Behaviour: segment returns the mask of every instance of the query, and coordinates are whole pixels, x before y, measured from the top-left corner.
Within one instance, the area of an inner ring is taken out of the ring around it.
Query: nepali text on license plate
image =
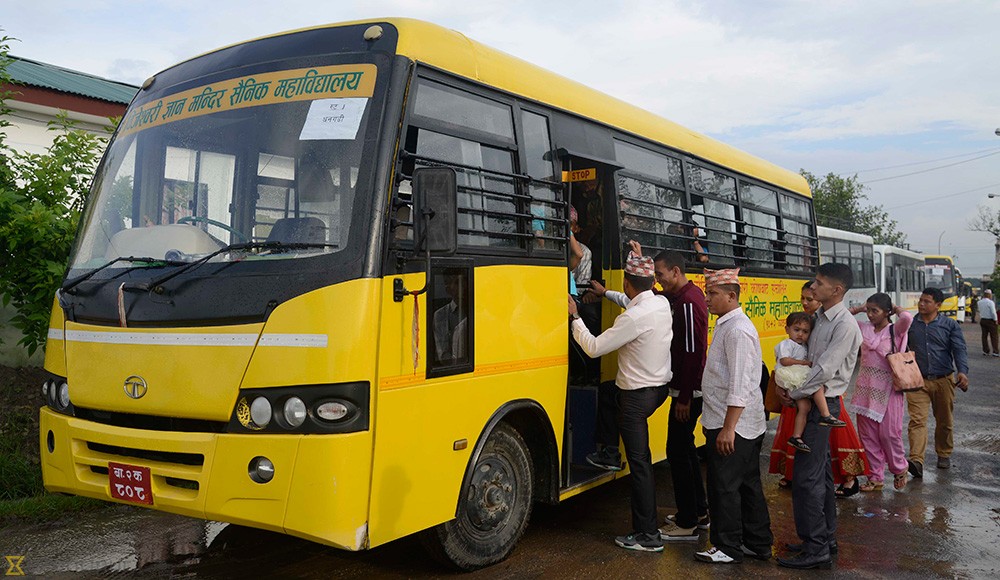
[[[108,467],[111,498],[133,503],[152,505],[153,501],[150,472],[149,468],[109,462]]]

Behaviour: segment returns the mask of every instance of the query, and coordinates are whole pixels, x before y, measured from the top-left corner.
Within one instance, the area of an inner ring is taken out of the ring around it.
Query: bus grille
[[[157,451],[122,447],[92,442],[87,442],[87,447],[92,451],[109,455],[176,464],[194,466],[204,466],[204,456],[201,454]]]
[[[75,407],[75,417],[97,423],[119,427],[158,431],[167,431],[201,433],[226,433],[227,422],[157,416],[104,411]]]

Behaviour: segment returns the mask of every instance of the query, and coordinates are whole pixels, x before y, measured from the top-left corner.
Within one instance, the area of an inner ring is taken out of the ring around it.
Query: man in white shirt
[[[664,549],[658,528],[654,483],[647,420],[664,402],[668,395],[667,384],[672,377],[670,353],[672,334],[672,315],[668,299],[653,293],[654,269],[653,259],[632,254],[625,261],[624,292],[629,300],[625,311],[616,318],[613,326],[596,337],[589,331],[577,312],[577,304],[571,295],[568,305],[573,336],[588,356],[595,358],[618,350],[618,372],[615,380],[618,390],[619,428],[631,474],[632,533],[615,539],[616,544],[627,549],[658,552]]]
[[[712,516],[710,532],[711,548],[695,554],[697,560],[712,563],[735,563],[747,556],[764,560],[771,558],[773,540],[768,509],[762,490],[759,467],[759,458],[766,429],[763,401],[759,387],[762,359],[759,336],[753,324],[741,308],[738,269],[730,270],[705,270],[706,298],[709,312],[718,316],[708,353],[702,383],[703,408],[702,421],[708,451],[707,468],[709,510]]]
[[[992,299],[992,291],[989,289],[985,289],[983,298],[979,300],[977,305],[980,316],[980,321],[982,332],[982,344],[984,357],[990,355],[990,342],[992,345],[992,356],[996,357],[1000,357],[1000,348],[998,348],[998,332],[997,309],[995,303]]]

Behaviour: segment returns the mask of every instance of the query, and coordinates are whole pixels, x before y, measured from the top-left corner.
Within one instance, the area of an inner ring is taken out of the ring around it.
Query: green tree
[[[906,242],[906,235],[898,230],[897,222],[891,219],[882,205],[868,205],[864,186],[858,179],[857,175],[846,178],[829,172],[822,180],[804,169],[799,172],[805,177],[812,191],[815,211],[818,225],[871,235],[876,243],[902,247]]]
[[[7,116],[11,111],[6,101],[17,93],[7,90],[0,93],[0,296],[4,305],[13,304],[16,311],[10,323],[24,334],[20,342],[32,355],[45,342],[53,296],[63,277],[84,202],[101,153],[108,139],[77,129],[64,112],[48,125],[50,130],[58,133],[50,147],[42,154],[17,152],[6,143]],[[0,38],[0,84],[12,85],[7,68],[12,60],[8,55],[10,37],[4,36]]]

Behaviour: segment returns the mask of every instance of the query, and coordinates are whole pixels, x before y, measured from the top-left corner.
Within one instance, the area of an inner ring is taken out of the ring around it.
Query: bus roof
[[[811,197],[807,181],[800,175],[686,128],[632,105],[520,59],[472,40],[461,33],[428,22],[405,18],[387,18],[335,23],[289,31],[263,37],[267,38],[292,34],[306,30],[364,24],[390,24],[398,30],[397,53],[419,62],[495,87],[504,91],[559,108],[660,143],[785,189]]]
[[[888,245],[874,245],[874,251],[878,252],[884,255],[888,255],[893,254],[916,259],[923,261],[925,259],[925,255],[921,253]]]
[[[945,255],[925,255],[925,261],[929,263],[934,263],[941,264],[945,263],[954,265],[953,257]]]
[[[867,235],[821,226],[817,226],[817,237],[830,239],[852,241],[870,244],[873,244],[873,238]]]

